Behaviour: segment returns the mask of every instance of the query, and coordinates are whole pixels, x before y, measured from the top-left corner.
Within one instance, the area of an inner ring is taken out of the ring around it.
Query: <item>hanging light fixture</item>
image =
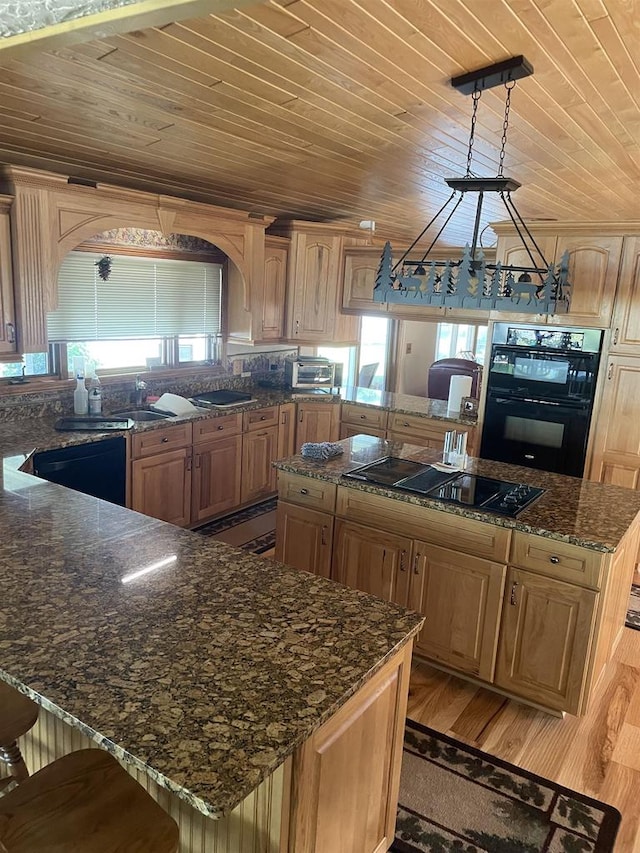
[[[516,80],[533,74],[533,68],[522,55],[451,79],[451,85],[459,91],[472,96],[472,112],[465,176],[444,180],[452,191],[447,200],[398,261],[393,264],[391,244],[387,241],[382,253],[374,290],[374,302],[405,303],[409,299],[437,306],[506,310],[531,313],[555,313],[568,309],[570,285],[568,279],[568,253],[564,254],[558,266],[548,262],[512,200],[512,193],[522,185],[503,174],[512,93]],[[505,109],[497,175],[493,177],[478,177],[472,173],[473,152],[478,108],[482,91],[502,84],[505,89]],[[496,193],[500,198],[525,250],[531,266],[520,266],[486,262],[480,241],[481,216],[485,193]],[[476,195],[473,233],[460,258],[456,260],[432,260],[430,252],[467,195]],[[438,229],[425,252],[417,259],[408,257],[432,226]]]

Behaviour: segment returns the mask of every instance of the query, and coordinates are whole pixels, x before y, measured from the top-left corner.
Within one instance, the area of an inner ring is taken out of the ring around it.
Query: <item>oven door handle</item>
[[[517,396],[509,397],[496,397],[489,395],[487,399],[487,403],[504,404],[511,404],[526,403],[557,407],[576,411],[584,409],[588,409],[588,403],[580,402],[575,403],[571,401],[560,402],[547,400],[536,398],[530,398]]]

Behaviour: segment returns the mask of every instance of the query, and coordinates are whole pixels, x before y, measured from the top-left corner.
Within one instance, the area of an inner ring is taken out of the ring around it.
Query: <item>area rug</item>
[[[640,630],[640,585],[632,584],[630,595],[628,608],[625,625],[636,630]]]
[[[258,554],[269,550],[275,546],[275,522],[277,499],[273,498],[220,519],[213,521],[197,529],[196,532]]]
[[[604,853],[612,850],[621,817],[613,807],[589,798],[463,744],[414,722],[408,720],[405,735],[396,836],[391,850],[400,853],[537,853]]]

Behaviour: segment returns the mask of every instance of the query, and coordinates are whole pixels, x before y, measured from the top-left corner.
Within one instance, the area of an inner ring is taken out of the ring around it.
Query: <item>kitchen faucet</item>
[[[142,380],[140,376],[136,376],[135,381],[135,388],[134,405],[138,407],[144,405],[147,396],[146,391],[147,387],[147,383]]]

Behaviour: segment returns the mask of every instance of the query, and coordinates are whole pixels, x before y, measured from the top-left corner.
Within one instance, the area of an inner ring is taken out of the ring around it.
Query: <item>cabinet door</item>
[[[293,237],[292,246],[293,256],[292,273],[289,277],[289,289],[288,334],[289,338],[296,341],[325,343],[332,340],[337,307],[336,302],[339,257],[341,245],[341,238],[337,236],[324,236],[308,234],[298,234]]]
[[[603,392],[594,426],[595,432],[592,459],[590,467],[590,479],[636,489],[640,489],[640,359],[626,356],[609,357]]]
[[[498,237],[496,260],[505,265],[524,266],[531,267],[531,261],[518,235],[506,235]],[[546,321],[547,315],[518,312],[517,302],[514,302],[513,311],[508,312],[500,311],[490,311],[490,318],[497,321],[502,321],[506,319],[516,322],[523,322],[530,323]],[[554,262],[556,243],[556,237],[552,235],[533,234],[546,262],[550,264]],[[536,253],[534,253],[534,261],[542,265],[542,261]],[[515,277],[519,277],[516,272]]]
[[[570,306],[567,314],[550,315],[548,319],[550,324],[579,326],[608,327],[611,322],[622,250],[622,237],[615,236],[603,237],[568,236],[558,235],[555,260],[558,264],[563,253],[568,250],[569,257]]]
[[[279,408],[278,442],[277,451],[277,459],[287,458],[295,453],[296,408],[294,403],[282,404]]]
[[[497,686],[550,708],[576,714],[581,712],[582,695],[594,627],[596,607],[599,593],[547,577],[509,567],[495,682]]]
[[[344,308],[372,313],[380,312],[387,313],[387,303],[374,303],[373,294],[377,272],[381,257],[381,249],[361,248],[344,249],[342,304]]]
[[[260,431],[246,433],[243,438],[241,503],[244,503],[266,497],[276,492],[276,472],[271,463],[276,458],[278,427],[274,426]]]
[[[330,574],[333,536],[333,515],[280,501],[277,507],[276,539],[275,558],[290,566],[328,578]]]
[[[507,566],[417,541],[415,541],[408,605],[426,616],[425,625],[416,640],[416,652],[487,681],[493,680],[506,570]]]
[[[0,196],[0,354],[5,355],[17,352],[14,306],[13,277],[12,273],[9,210],[10,198],[4,203],[6,197]]]
[[[262,298],[262,307],[261,330],[260,336],[262,340],[278,340],[283,336],[284,314],[288,251],[285,247],[271,246],[267,240],[265,248],[264,283]]]
[[[191,469],[192,462],[191,447],[163,453],[136,460],[132,464],[132,509],[147,515],[181,526],[188,526],[190,521]]]
[[[310,442],[334,441],[338,440],[339,428],[340,406],[334,403],[320,403],[310,402],[297,404],[296,452],[299,452],[303,443]]]
[[[237,506],[241,501],[242,435],[235,435],[199,445],[194,448],[192,497],[192,523],[202,522]]]
[[[411,560],[412,540],[397,535],[337,519],[334,533],[335,545],[332,569],[332,578],[346,586],[364,591],[388,601],[393,601],[406,606],[408,568]]]
[[[638,355],[640,351],[640,311],[638,307],[640,303],[640,237],[624,237],[620,275],[615,302],[615,308],[612,323],[613,331],[610,349],[610,353],[621,354]]]

